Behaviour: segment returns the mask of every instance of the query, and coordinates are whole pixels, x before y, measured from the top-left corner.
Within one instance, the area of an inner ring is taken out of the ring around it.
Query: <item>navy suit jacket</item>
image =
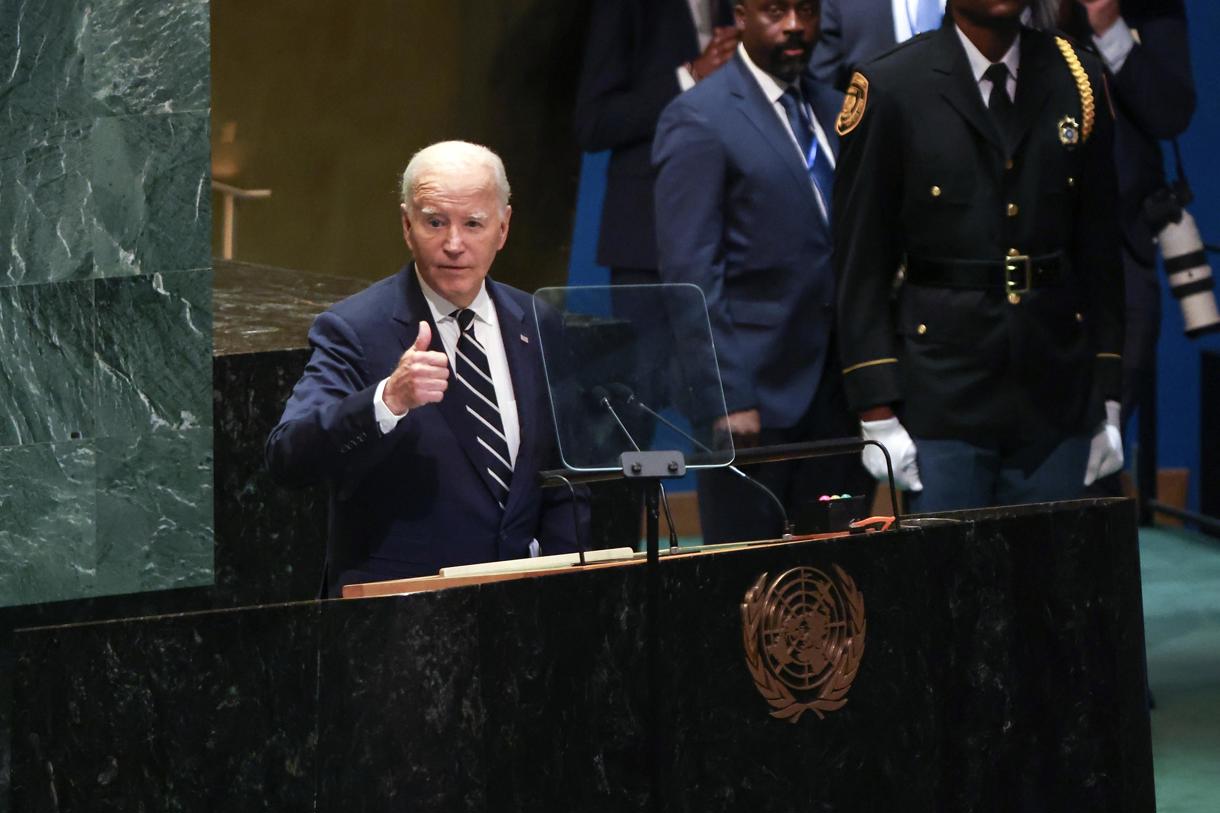
[[[841,90],[845,89],[852,73],[858,66],[890,50],[897,44],[895,38],[892,0],[822,0],[820,37],[811,59],[811,71],[816,78]]]
[[[662,114],[654,143],[658,243],[661,281],[695,283],[705,292],[728,411],[759,409],[764,428],[789,428],[796,424],[811,404],[828,359],[836,297],[830,238],[800,152],[739,53],[727,66],[675,99]],[[836,154],[839,147],[834,125],[843,96],[806,74],[801,77],[802,90]]]
[[[676,74],[677,67],[700,56],[696,31],[687,0],[596,0],[592,13],[575,113],[576,136],[581,149],[590,152],[611,150],[596,261],[605,266],[647,269],[657,268],[653,214],[653,179],[649,155],[660,111],[681,91]],[[731,25],[733,20],[728,0],[718,0],[717,25]]]
[[[329,484],[330,502],[325,592],[334,597],[345,584],[436,574],[440,567],[529,556],[530,541],[538,539],[543,555],[576,550],[576,521],[584,540],[588,516],[583,491],[573,507],[568,490],[540,489],[536,473],[552,464],[555,437],[529,294],[486,280],[487,290],[496,308],[517,403],[521,441],[505,509],[501,511],[475,460],[474,437],[466,430],[460,399],[449,397],[411,410],[388,435],[382,435],[374,417],[373,397],[378,383],[392,372],[402,354],[415,341],[420,320],[432,326],[432,351],[445,352],[412,264],[397,273],[336,304],[316,318],[308,336],[314,352],[267,443],[266,458],[273,477],[286,485]]]

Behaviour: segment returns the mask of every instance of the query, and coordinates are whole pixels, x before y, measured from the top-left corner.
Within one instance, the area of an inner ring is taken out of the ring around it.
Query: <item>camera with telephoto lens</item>
[[[1194,218],[1184,207],[1192,201],[1193,195],[1188,185],[1180,179],[1150,195],[1144,203],[1144,216],[1156,234],[1171,292],[1179,302],[1184,321],[1186,336],[1193,338],[1211,332],[1220,330],[1220,315],[1213,290],[1212,271],[1207,260],[1205,248]]]

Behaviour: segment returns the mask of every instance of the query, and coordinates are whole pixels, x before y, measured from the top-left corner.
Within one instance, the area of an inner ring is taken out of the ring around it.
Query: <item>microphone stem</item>
[[[751,477],[734,464],[730,464],[727,468],[736,474],[763,491],[777,507],[782,521],[783,535],[788,536],[792,534],[792,526],[785,508],[782,503],[771,489],[755,478]],[[677,426],[662,415],[637,399],[632,395],[628,401],[699,447],[705,452],[715,454],[714,450]]]

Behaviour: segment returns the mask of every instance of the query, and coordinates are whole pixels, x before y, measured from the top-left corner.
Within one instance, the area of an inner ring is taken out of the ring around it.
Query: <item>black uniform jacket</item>
[[[1091,134],[1070,144],[1073,122],[1079,131],[1086,121],[1081,89],[1052,35],[1023,29],[1015,104],[1020,136],[1010,155],[987,111],[955,28],[948,21],[941,30],[916,37],[862,68],[868,87],[863,116],[843,140],[834,193],[835,269],[840,278],[839,313],[845,385],[854,410],[891,404],[914,437],[963,439],[978,444],[1010,443],[1048,448],[1066,435],[1086,431],[1101,415],[1101,399],[1119,395],[1123,297],[1113,149],[1113,122],[1098,60],[1074,48],[1096,108]],[[919,260],[963,266],[962,261],[989,261],[1000,266],[1001,280],[988,290],[912,284],[913,277],[895,288],[899,268]],[[1024,290],[1024,260],[1015,261],[1014,288],[1005,287],[1002,264],[1009,254],[1038,257],[1060,253],[1058,284]]]

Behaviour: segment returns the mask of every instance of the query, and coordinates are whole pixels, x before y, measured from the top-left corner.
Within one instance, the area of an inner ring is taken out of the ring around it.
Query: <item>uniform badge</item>
[[[1071,116],[1066,116],[1059,120],[1057,127],[1058,136],[1061,143],[1069,149],[1073,149],[1079,144],[1080,138],[1080,129],[1079,124],[1076,119]]]
[[[745,595],[741,608],[746,665],[757,689],[771,708],[770,716],[794,723],[808,710],[820,719],[847,704],[847,695],[857,675],[865,646],[866,626],[864,597],[848,574],[836,565],[830,573],[811,567],[796,567],[769,581],[767,572],[760,575]]]
[[[864,115],[867,103],[869,83],[866,77],[859,72],[855,72],[851,78],[841,110],[836,122],[836,131],[840,137],[845,136],[856,128]]]

